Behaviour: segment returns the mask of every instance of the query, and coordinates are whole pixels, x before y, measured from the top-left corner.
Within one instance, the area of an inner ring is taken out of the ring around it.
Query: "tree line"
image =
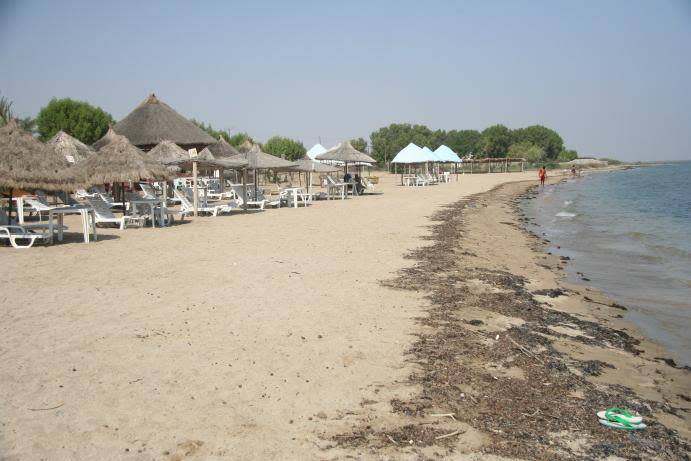
[[[433,130],[426,126],[414,124],[392,124],[374,131],[370,136],[372,156],[380,163],[388,163],[401,150],[411,142],[421,146],[426,146],[434,150],[444,144],[462,157],[485,158],[499,158],[512,157],[525,158],[530,162],[549,161],[570,161],[577,157],[576,150],[565,150],[563,138],[555,131],[540,124],[513,130],[501,124],[490,126],[482,131],[474,130]]]
[[[461,157],[488,158],[521,157],[531,162],[550,161],[569,161],[577,158],[577,151],[565,149],[563,139],[556,131],[541,125],[535,125],[513,130],[501,124],[490,126],[482,131],[472,130],[433,130],[424,125],[395,123],[371,133],[369,143],[362,137],[349,140],[357,150],[366,151],[382,165],[388,164],[399,151],[412,142],[420,146],[426,146],[434,150],[443,144],[449,147]],[[35,119],[28,117],[20,120],[21,126],[46,141],[61,130],[90,145],[102,137],[115,122],[111,114],[86,102],[65,98],[61,99],[53,98],[40,111]],[[259,146],[266,152],[290,160],[296,160],[305,156],[307,150],[301,141],[281,136],[274,136]],[[216,139],[222,138],[235,147],[239,146],[246,141],[256,142],[249,134],[244,132],[233,134],[228,130],[216,129],[209,124],[192,119],[193,123]],[[12,118],[12,101],[0,95],[0,126]]]

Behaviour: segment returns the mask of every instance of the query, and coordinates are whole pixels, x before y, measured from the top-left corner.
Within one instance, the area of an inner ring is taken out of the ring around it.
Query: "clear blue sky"
[[[182,114],[212,123],[215,127],[248,132],[261,141],[277,133],[302,140],[308,148],[320,138],[327,147],[345,138],[367,137],[375,129],[393,122],[423,123],[433,128],[481,129],[499,122],[513,128],[539,123],[560,131],[567,145],[583,155],[612,156],[627,159],[691,159],[691,0],[496,1],[349,1],[202,2],[184,1],[0,1],[0,92],[13,100],[17,114],[35,116],[51,97],[70,97],[101,106],[119,120],[153,91]]]

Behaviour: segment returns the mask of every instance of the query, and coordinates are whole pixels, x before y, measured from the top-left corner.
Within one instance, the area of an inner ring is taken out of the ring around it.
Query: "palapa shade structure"
[[[377,161],[366,154],[359,151],[352,146],[350,142],[342,142],[326,152],[319,155],[315,158],[318,160],[339,161],[345,163],[345,171],[347,172],[348,163],[369,163],[373,164]]]
[[[150,157],[131,143],[123,136],[115,134],[110,142],[102,146],[95,155],[88,158],[78,165],[95,184],[119,183],[149,179],[169,179],[170,173],[164,165]]]
[[[200,150],[216,141],[213,137],[181,115],[165,103],[157,98],[155,94],[151,94],[138,106],[124,118],[117,123],[113,128],[115,132],[128,138],[130,142],[143,150],[148,151],[164,140],[169,140],[177,144],[184,149],[196,148]]]
[[[235,148],[226,141],[223,137],[219,137],[219,140],[216,142],[207,146],[207,148],[213,155],[216,159],[223,158],[228,158],[236,156],[240,154],[240,151]]]
[[[78,163],[86,159],[95,154],[95,150],[68,134],[61,130],[46,143],[46,144],[56,152],[65,157],[68,163]]]
[[[103,137],[93,143],[91,147],[96,151],[100,150],[104,146],[108,144],[117,139],[117,134],[111,126],[109,128]]]
[[[87,186],[89,183],[78,171],[71,167],[65,157],[41,142],[19,127],[15,120],[11,120],[0,129],[0,189],[10,190],[15,189],[41,189],[53,191],[70,191]]]
[[[337,167],[312,160],[309,155],[305,155],[302,159],[298,160],[292,170],[300,172],[305,172],[307,175],[307,192],[309,193],[311,182],[312,173],[325,173],[336,172],[341,169]]]
[[[163,140],[147,153],[149,157],[162,164],[168,166],[169,170],[173,171],[172,169],[178,164],[189,160],[189,153],[170,140]]]
[[[247,168],[251,170],[273,169],[274,170],[285,170],[290,169],[296,165],[295,163],[267,153],[263,152],[258,145],[252,145],[252,147],[247,150],[244,143],[240,147],[240,154],[232,158],[232,160],[244,160],[248,163]]]

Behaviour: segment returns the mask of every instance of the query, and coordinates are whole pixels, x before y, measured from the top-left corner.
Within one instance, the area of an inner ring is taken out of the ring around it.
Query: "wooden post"
[[[198,205],[199,207],[198,198],[198,165],[195,160],[193,163],[193,213],[194,217],[198,217]]]
[[[244,211],[245,213],[248,209],[247,204],[247,169],[243,169],[242,172],[242,183],[243,203],[242,207]],[[255,176],[256,174],[256,169],[255,171]]]

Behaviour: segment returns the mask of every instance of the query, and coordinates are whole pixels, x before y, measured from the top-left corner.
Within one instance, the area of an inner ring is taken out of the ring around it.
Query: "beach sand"
[[[464,176],[457,182],[424,188],[398,188],[396,176],[384,175],[377,195],[341,201],[319,202],[305,209],[285,209],[200,219],[163,229],[100,230],[97,244],[70,243],[21,251],[2,248],[0,359],[0,459],[288,459],[391,458],[516,456],[533,457],[527,446],[570,458],[605,453],[604,442],[613,454],[625,453],[626,435],[599,427],[588,405],[605,396],[635,399],[615,385],[631,387],[646,414],[657,421],[641,440],[660,440],[659,453],[680,454],[688,437],[689,373],[653,359],[665,352],[648,341],[636,343],[611,332],[623,330],[636,339],[637,331],[617,316],[622,310],[586,301],[584,297],[609,305],[601,295],[581,287],[564,287],[557,259],[545,254],[538,239],[521,230],[511,200],[526,184],[472,198],[472,207],[443,208],[507,182],[535,179],[535,172]],[[572,433],[538,413],[517,422],[523,409],[538,409],[551,385],[554,393],[568,391],[571,401],[554,401],[579,417]],[[560,313],[555,322],[539,323],[536,316],[517,314],[516,298],[543,315],[547,310]],[[502,396],[517,397],[510,389],[528,392],[519,404],[495,401]],[[547,289],[567,290],[566,296],[552,297],[535,293]],[[437,212],[446,213],[439,229],[430,219]],[[544,440],[526,439],[543,425]],[[678,445],[666,427],[679,430]],[[525,331],[525,324],[539,329],[535,335]],[[634,357],[632,347],[646,351]],[[552,370],[545,364],[562,363]]]

